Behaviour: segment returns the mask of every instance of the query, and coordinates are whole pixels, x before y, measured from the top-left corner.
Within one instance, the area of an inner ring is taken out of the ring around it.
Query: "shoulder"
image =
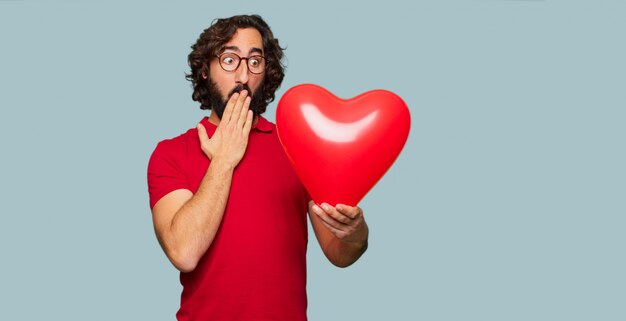
[[[193,128],[188,130],[184,133],[172,138],[165,139],[157,143],[155,148],[150,157],[148,164],[148,172],[160,172],[165,168],[176,168],[182,171],[189,162],[190,152],[199,148],[199,141],[197,135],[197,129]],[[194,148],[195,144],[198,147]]]
[[[153,157],[154,155],[171,154],[184,154],[188,149],[190,143],[198,142],[197,132],[197,128],[191,128],[185,132],[175,137],[162,140],[158,142],[153,152]]]

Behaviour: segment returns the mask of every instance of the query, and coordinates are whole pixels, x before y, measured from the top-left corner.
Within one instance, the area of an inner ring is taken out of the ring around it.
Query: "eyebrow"
[[[237,53],[241,53],[241,50],[236,46],[224,46],[220,49],[222,53],[227,50],[231,50],[237,52]],[[255,47],[254,47],[249,50],[248,55],[250,55],[254,53],[257,53],[262,55],[263,53],[262,49]]]

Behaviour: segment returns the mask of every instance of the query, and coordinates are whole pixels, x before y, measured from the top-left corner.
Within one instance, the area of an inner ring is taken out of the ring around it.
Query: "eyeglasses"
[[[265,60],[263,56],[259,55],[255,55],[248,57],[241,57],[234,53],[224,53],[216,56],[222,69],[228,72],[231,72],[237,70],[242,60],[246,60],[248,69],[251,73],[256,74],[260,74],[264,72],[265,68]]]

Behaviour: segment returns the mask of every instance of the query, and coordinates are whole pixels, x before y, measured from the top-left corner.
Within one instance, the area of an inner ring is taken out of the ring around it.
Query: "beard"
[[[227,96],[226,100],[222,99],[222,95],[217,87],[217,84],[210,79],[208,79],[208,87],[209,99],[211,104],[211,108],[217,115],[220,120],[221,120],[223,114],[229,99],[235,93],[240,93],[243,89],[247,90],[249,95],[252,94],[249,109],[253,111],[255,117],[264,112],[267,104],[263,99],[263,84],[262,82],[256,92],[252,93],[252,91],[247,84],[239,84],[232,89]]]

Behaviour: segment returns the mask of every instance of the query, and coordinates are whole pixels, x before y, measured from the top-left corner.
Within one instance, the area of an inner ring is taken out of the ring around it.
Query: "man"
[[[151,156],[148,168],[148,182],[154,226],[158,240],[168,258],[181,273],[180,278],[183,288],[177,320],[306,320],[306,284],[307,210],[317,238],[327,258],[336,266],[347,267],[357,260],[367,249],[368,228],[360,208],[343,205],[315,204],[293,170],[279,143],[274,125],[261,116],[283,79],[282,50],[267,24],[257,15],[219,19],[201,34],[189,56],[191,72],[187,77],[194,86],[193,99],[200,102],[202,109],[212,108],[211,116],[203,118],[196,127],[177,137],[160,142]]]

